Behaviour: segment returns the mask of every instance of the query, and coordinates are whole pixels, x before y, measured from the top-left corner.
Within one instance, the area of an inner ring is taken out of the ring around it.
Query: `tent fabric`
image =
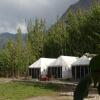
[[[73,63],[79,59],[78,57],[68,56],[61,56],[56,59],[46,58],[41,58],[35,62],[31,65],[28,67],[32,69],[33,68],[41,68],[41,73],[42,75],[46,75],[47,73],[47,69],[48,71],[47,67],[60,67],[58,66],[62,67],[62,78],[72,78],[71,69],[71,67],[72,63]]]
[[[55,61],[55,59],[47,58],[41,58],[35,62],[31,65],[30,64],[29,68],[43,68],[41,67],[45,68],[51,64],[49,63],[53,63],[51,62]]]
[[[31,65],[28,67],[32,69],[35,68],[40,68],[41,72],[42,75],[46,75],[47,73],[47,68],[52,62],[56,60],[57,59],[45,58],[41,58],[35,62]]]
[[[59,58],[57,59],[52,63],[48,66],[51,67],[49,66],[53,67],[58,66],[67,67],[65,66],[70,67],[71,67],[71,64],[78,60],[78,57],[68,56],[59,56],[61,57],[57,57]]]
[[[85,65],[89,65],[90,63],[91,58],[89,58],[83,55],[82,57],[77,60],[77,61],[72,64],[72,66],[80,66],[83,65],[81,66]]]
[[[78,60],[78,57],[68,56],[61,56],[57,58],[54,62],[49,65],[49,67],[62,67],[62,78],[66,79],[67,78],[72,78],[71,68],[72,66],[71,67],[72,63],[73,63]]]

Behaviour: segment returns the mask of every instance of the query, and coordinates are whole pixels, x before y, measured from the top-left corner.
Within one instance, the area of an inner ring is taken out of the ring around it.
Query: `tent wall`
[[[37,78],[35,79],[39,78],[41,70],[40,68],[32,68],[32,78]]]
[[[53,76],[53,78],[57,79],[59,78],[62,79],[60,78],[64,79],[67,79],[72,78],[72,73],[71,68],[59,66],[52,66],[54,67],[51,66],[49,67],[48,68],[48,75]]]
[[[35,62],[30,66],[28,67],[33,69],[34,68],[42,68],[40,70],[40,74],[43,75],[47,75],[49,73],[50,74],[50,72],[47,72],[47,69],[51,70],[52,71],[51,75],[53,75],[55,79],[56,78],[62,78],[63,79],[72,78],[71,65],[73,63],[76,61],[77,61],[78,57],[66,56],[61,56],[56,59],[45,58],[41,58]],[[49,67],[50,67],[52,68],[47,68]]]
[[[71,67],[70,68],[68,67],[62,67],[62,78],[65,79],[71,79],[72,78],[72,74]]]
[[[80,58],[77,57],[69,56],[61,56],[57,58],[54,62],[50,64],[50,67],[57,67],[61,66],[62,70],[62,79],[67,79],[72,78],[71,65]]]
[[[47,75],[47,68],[49,65],[50,64],[54,61],[55,61],[55,59],[47,58],[41,58],[39,59],[31,65],[30,64],[29,69],[32,69],[33,71],[32,72],[29,70],[29,73],[33,78],[37,76],[34,75],[34,71],[35,69],[39,70],[37,69],[40,68],[40,73],[39,74],[43,75],[43,76]],[[38,71],[36,72],[38,73]],[[33,73],[33,77],[32,75]]]
[[[41,67],[41,75],[47,75],[47,68],[43,67]]]
[[[81,65],[83,66],[79,65],[81,66],[72,66],[72,76],[74,80],[79,80],[83,78],[90,73],[89,66],[87,65]]]
[[[29,77],[30,75],[33,79],[38,78],[39,78],[40,75],[47,75],[47,69],[43,68],[29,68]]]
[[[55,66],[57,67],[48,67],[48,75],[49,77],[58,79],[59,77],[59,79],[62,78],[62,67],[58,66],[60,67]]]

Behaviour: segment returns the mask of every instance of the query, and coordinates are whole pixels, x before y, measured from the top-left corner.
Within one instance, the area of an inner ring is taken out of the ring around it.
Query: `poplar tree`
[[[35,23],[32,23],[32,21],[29,22],[28,29],[28,39],[32,48],[33,52],[34,55],[36,59],[37,59],[42,56],[43,56],[43,47],[44,41],[43,43],[44,39],[45,29],[45,25],[44,21],[40,20],[37,20],[36,18]]]
[[[18,28],[16,36],[16,74],[18,78],[20,76],[20,72],[23,71],[23,66],[24,68],[23,63],[23,50],[22,37],[22,33],[20,28]]]

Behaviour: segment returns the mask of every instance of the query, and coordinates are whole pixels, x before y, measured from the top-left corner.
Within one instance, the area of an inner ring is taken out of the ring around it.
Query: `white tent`
[[[77,61],[72,64],[72,71],[73,77],[76,81],[76,79],[80,79],[84,77],[84,76],[89,74],[90,71],[88,66],[89,66],[91,59],[91,58],[86,57],[88,56],[83,55],[82,57],[77,60]]]
[[[62,78],[72,78],[71,66],[74,62],[78,60],[78,57],[68,56],[61,56],[57,58],[54,62],[49,65],[49,67],[53,67],[51,68],[56,67],[61,67],[62,69]]]
[[[72,66],[76,66],[85,65],[89,65],[91,58],[89,58],[83,55],[82,57],[77,60],[77,61],[72,64]]]
[[[35,68],[40,68],[41,72],[41,74],[46,74],[47,72],[46,73],[47,68],[51,63],[55,61],[55,59],[47,58],[41,58],[35,62],[31,65],[28,67],[32,69]]]

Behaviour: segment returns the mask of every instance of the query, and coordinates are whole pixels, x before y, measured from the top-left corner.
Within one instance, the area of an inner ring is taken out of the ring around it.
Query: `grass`
[[[28,83],[21,83],[15,82],[11,82],[9,83],[1,83],[0,86],[0,100],[23,100],[29,97],[36,96],[51,95],[55,94],[55,90],[53,86],[52,88],[52,85],[41,86],[31,83],[32,84]]]

